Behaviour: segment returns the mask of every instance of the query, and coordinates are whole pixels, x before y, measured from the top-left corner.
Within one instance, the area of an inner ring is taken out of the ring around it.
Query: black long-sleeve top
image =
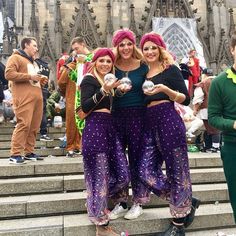
[[[182,74],[178,67],[174,65],[170,65],[169,67],[162,72],[148,79],[150,80],[155,84],[163,84],[172,89],[179,92],[184,94],[187,98],[181,103],[184,105],[189,105],[190,101],[190,99],[187,88],[184,81]],[[162,92],[151,96],[146,96],[145,99],[145,103],[148,104],[152,102],[152,101],[171,100],[168,95]]]
[[[83,79],[80,85],[81,91],[81,104],[82,110],[86,113],[90,111],[91,110],[96,110],[105,108],[110,110],[111,105],[110,96],[105,96],[104,98],[104,94],[101,91],[101,85],[96,78],[91,75],[86,75]]]

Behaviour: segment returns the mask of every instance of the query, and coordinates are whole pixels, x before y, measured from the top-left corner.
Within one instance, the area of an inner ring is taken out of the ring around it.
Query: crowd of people
[[[0,98],[3,105],[2,116],[17,123],[12,136],[10,163],[21,164],[26,160],[43,160],[34,150],[37,133],[40,129],[41,141],[52,141],[47,132],[47,122],[58,116],[65,118],[66,128],[66,142],[67,157],[76,157],[82,150],[87,197],[87,209],[89,218],[96,226],[96,236],[121,235],[109,226],[109,221],[122,217],[128,220],[136,219],[143,214],[143,205],[149,202],[151,192],[168,202],[172,219],[168,228],[160,235],[167,236],[184,236],[186,228],[192,224],[196,210],[200,204],[200,200],[192,196],[192,187],[189,167],[187,139],[194,139],[198,150],[207,152],[221,152],[233,210],[236,220],[236,194],[234,186],[236,176],[232,169],[234,161],[233,155],[235,147],[234,140],[236,125],[236,115],[233,97],[236,80],[236,68],[235,64],[217,77],[213,76],[213,71],[209,68],[201,69],[194,49],[189,52],[189,60],[185,63],[177,63],[174,56],[169,52],[163,39],[158,33],[151,32],[142,36],[139,47],[136,47],[136,35],[130,29],[120,29],[114,33],[112,40],[113,48],[101,48],[89,50],[83,38],[77,37],[71,41],[71,55],[64,54],[57,63],[57,80],[58,88],[50,94],[47,87],[49,74],[48,64],[38,57],[38,48],[36,38],[26,37],[21,41],[21,49],[17,49],[7,61],[5,76],[8,81],[8,89],[0,94]],[[236,32],[231,38],[231,51],[236,64]],[[128,208],[129,186],[130,182],[132,191],[132,206]],[[85,119],[75,112],[80,106],[85,115]],[[108,198],[114,203],[114,209],[108,209]],[[166,173],[161,169],[165,163]]]

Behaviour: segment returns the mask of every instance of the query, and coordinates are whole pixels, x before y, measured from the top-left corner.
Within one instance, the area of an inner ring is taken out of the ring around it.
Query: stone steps
[[[67,158],[64,156],[55,156],[47,157],[42,161],[26,161],[26,163],[22,165],[17,165],[9,164],[8,158],[2,157],[5,159],[0,159],[0,174],[1,172],[0,178],[11,177],[30,176],[51,175],[60,174],[79,173],[83,173],[83,169],[82,156],[78,154],[78,157],[74,158]],[[200,156],[189,154],[189,162],[191,169],[206,169],[204,168],[210,169],[221,168],[222,164],[221,160],[218,155],[212,154],[205,154],[205,153]],[[65,154],[65,151],[62,149],[51,149],[50,155],[55,155],[57,152]]]
[[[6,179],[0,179],[0,195],[24,194],[41,193],[55,192],[74,191],[80,191],[85,189],[84,180],[84,174],[76,174],[72,175],[71,174],[67,175],[45,176],[39,177],[33,176],[33,177]],[[192,169],[191,172],[192,184],[214,183],[221,183],[225,181],[224,173],[222,168],[213,168],[209,169]],[[38,173],[43,174],[44,170],[42,167]]]
[[[61,141],[57,139],[58,140],[48,141],[36,141],[36,148],[51,148],[58,147],[60,146],[62,141]],[[11,144],[10,141],[1,141],[0,144],[0,149],[1,151],[5,149],[5,150],[9,150],[11,148]]]
[[[9,141],[10,143],[12,135],[10,134],[4,134],[0,133],[0,142],[3,141]],[[57,139],[65,135],[63,134],[65,133],[52,133],[48,134],[51,135],[49,136],[55,139]],[[38,133],[37,138],[38,141],[40,137],[40,136]]]
[[[51,142],[45,142],[39,141],[39,135],[36,144],[36,153],[45,156],[51,155],[51,157],[46,157],[44,161],[39,161],[35,162],[29,161],[22,165],[12,165],[8,163],[11,135],[14,127],[11,123],[6,126],[0,125],[0,236],[63,236],[95,236],[95,228],[88,219],[85,206],[86,196],[84,181],[83,170],[82,156],[69,159],[64,157],[66,153],[64,149],[53,149],[62,143],[58,138],[63,136],[65,132],[64,128],[61,129],[49,128],[49,136],[55,139]],[[188,230],[186,235],[192,236],[205,235],[209,236],[213,233],[235,226],[233,221],[232,212],[229,202],[227,188],[219,154],[197,153],[189,153],[189,161],[191,169],[191,176],[193,184],[193,195],[201,199],[202,203],[197,212],[197,216],[193,224]],[[123,219],[119,219],[110,223],[116,227],[118,231],[128,230],[129,235],[150,236],[167,228],[170,216],[167,202],[161,200],[152,194],[151,200],[145,207],[144,214],[139,218],[133,221],[128,221]]]
[[[58,133],[62,134],[60,133],[65,133],[65,127],[60,128],[48,127],[47,129],[48,133]],[[4,127],[0,126],[1,132],[1,134],[8,134],[12,135],[14,128],[14,126]]]
[[[62,193],[40,194],[38,190],[36,195],[14,196],[14,192],[11,197],[0,197],[0,219],[4,218],[8,218],[27,217],[47,215],[64,214],[68,214],[82,212],[86,212],[85,202],[86,202],[86,191],[76,192],[65,192],[68,190],[65,189],[60,192]],[[226,184],[207,184],[205,185],[193,185],[193,195],[198,198],[201,199],[202,205],[208,203],[215,203],[224,202],[228,200],[228,195],[227,188]],[[167,202],[160,199],[153,194],[151,194],[151,199],[149,203],[143,207],[148,208],[159,207],[167,206]],[[130,200],[132,195],[132,191],[130,189]],[[55,191],[57,187],[53,185]],[[28,193],[24,189],[24,194]],[[21,184],[17,187],[21,188]]]
[[[47,148],[39,149],[41,148],[37,149],[36,147],[35,152],[36,153],[42,156],[47,156],[51,155],[56,156],[61,156],[66,155],[66,151],[64,149],[58,148],[57,149],[51,148]],[[2,159],[10,156],[10,151],[8,150],[0,150],[0,159]]]
[[[217,236],[218,231],[219,232],[222,232],[230,236],[235,236],[236,234],[236,229],[235,227],[233,228],[224,228],[212,230],[202,230],[191,232],[190,232],[186,235],[191,236]]]
[[[66,158],[65,156],[51,157],[47,157],[42,161],[26,161],[26,164],[20,165],[9,164],[8,158],[2,159],[0,159],[0,174],[1,172],[0,179],[9,177],[8,178],[28,176],[42,176],[53,175],[74,174],[83,173],[82,155],[81,157],[81,155],[76,158]]]
[[[27,236],[39,235],[64,236],[95,236],[95,226],[90,223],[86,214],[74,214],[72,215],[66,215],[32,218],[8,220],[2,220],[0,226],[0,235],[3,236]],[[170,215],[168,207],[145,209],[144,214],[135,220],[129,221],[121,218],[111,222],[110,225],[115,227],[119,231],[127,230],[130,235],[149,235],[149,234],[163,231],[168,226]],[[228,203],[222,203],[217,205],[213,204],[207,204],[200,206],[196,214],[195,222],[189,227],[185,235],[195,235],[192,231],[207,228],[209,229],[217,227],[229,227],[234,225],[233,217],[231,208]]]

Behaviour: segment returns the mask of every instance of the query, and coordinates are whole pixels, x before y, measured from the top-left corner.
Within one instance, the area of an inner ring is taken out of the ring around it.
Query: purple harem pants
[[[121,148],[119,143],[116,138],[112,122],[112,117],[110,113],[92,112],[86,119],[85,127],[83,131],[82,140],[82,152],[83,156],[85,180],[87,193],[87,209],[89,218],[94,224],[98,225],[105,224],[109,221],[108,216],[107,202],[109,194],[114,194],[129,184],[129,179],[128,164],[122,168],[117,164],[116,158],[122,159],[126,159],[125,153],[119,152]],[[111,162],[116,170],[115,174],[110,170]]]
[[[153,193],[162,198],[169,201],[170,211],[173,218],[180,218],[185,216],[191,212],[192,192],[186,143],[185,128],[183,121],[176,111],[172,102],[167,102],[151,107],[147,108],[145,123],[145,129],[142,146],[142,157],[140,167],[140,175],[143,182]],[[166,168],[166,176],[162,170],[162,165],[164,161]]]
[[[126,108],[121,108],[117,109],[112,113],[113,119],[114,124],[119,141],[121,143],[122,151],[125,155],[126,148],[128,148],[128,159],[131,179],[132,195],[133,193],[132,201],[135,203],[144,204],[150,200],[150,192],[144,185],[141,181],[138,170],[141,156],[141,142],[143,133],[144,123],[144,119],[146,108],[140,107],[128,107]],[[122,189],[116,194],[111,197],[115,203],[122,202],[127,202],[129,194],[128,191],[128,184],[127,187]],[[116,158],[119,162],[120,166],[124,165],[128,162],[122,158]]]

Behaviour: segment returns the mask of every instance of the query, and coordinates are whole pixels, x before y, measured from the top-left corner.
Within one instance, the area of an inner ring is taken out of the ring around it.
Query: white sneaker
[[[189,138],[192,138],[196,136],[190,132],[186,132],[186,136]]]
[[[143,211],[142,206],[141,206],[138,204],[133,204],[133,205],[129,211],[125,214],[124,218],[127,219],[131,220],[134,219],[138,218],[139,216],[143,214]]]
[[[109,218],[110,220],[114,220],[124,216],[127,212],[128,210],[128,208],[124,209],[118,202],[114,208],[109,214]]]
[[[5,120],[3,115],[0,115],[0,123],[3,123],[4,121]]]

